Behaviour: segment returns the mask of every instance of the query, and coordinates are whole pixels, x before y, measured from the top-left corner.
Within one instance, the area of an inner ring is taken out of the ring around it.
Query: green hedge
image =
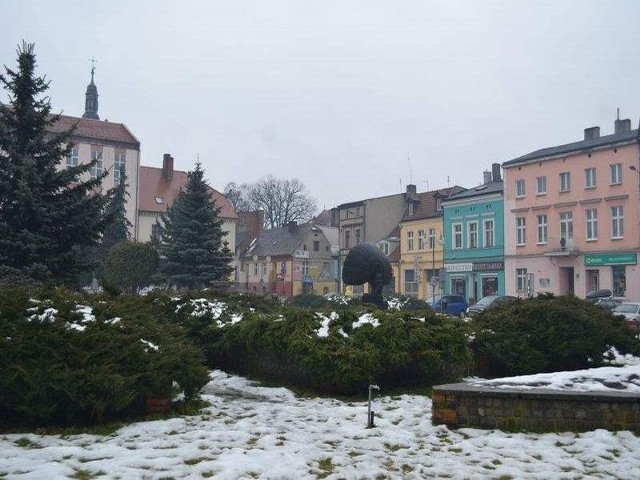
[[[475,334],[473,347],[479,360],[483,365],[483,374],[492,376],[518,375],[599,367],[603,364],[603,355],[612,346],[622,353],[640,354],[640,348],[636,333],[628,328],[624,319],[594,305],[590,302],[571,296],[556,297],[548,293],[535,298],[510,302],[487,310],[476,317],[473,323]]]
[[[65,290],[35,290],[27,288],[14,288],[0,291],[0,414],[7,422],[39,425],[93,423],[127,414],[139,406],[145,393],[166,398],[181,390],[187,397],[193,397],[207,381],[208,376],[201,351],[185,338],[184,329],[171,320],[155,313],[157,306],[150,298],[121,296],[117,298],[78,295]]]

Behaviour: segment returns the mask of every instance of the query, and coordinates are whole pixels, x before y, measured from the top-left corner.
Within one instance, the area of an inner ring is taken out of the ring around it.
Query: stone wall
[[[542,389],[521,390],[517,389],[473,386],[465,383],[439,385],[433,388],[433,423],[456,427],[498,428],[507,430],[546,431],[587,431],[599,428],[611,430],[628,430],[640,432],[640,395],[624,392],[576,392]]]

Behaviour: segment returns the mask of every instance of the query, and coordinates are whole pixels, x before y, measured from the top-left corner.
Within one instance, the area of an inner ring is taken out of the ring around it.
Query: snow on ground
[[[43,436],[32,434],[0,434],[0,478],[21,479],[90,478],[100,475],[104,478],[139,479],[143,478],[294,479],[455,478],[514,478],[550,479],[605,478],[640,479],[640,438],[630,432],[611,432],[600,430],[584,433],[529,434],[471,429],[452,430],[431,424],[431,402],[428,397],[416,395],[374,396],[375,428],[366,429],[367,402],[347,402],[326,398],[298,398],[287,389],[260,387],[243,378],[213,371],[210,383],[203,389],[204,397],[212,405],[195,416],[131,424],[110,435]],[[602,369],[577,372],[584,385],[589,378],[609,377]],[[617,368],[618,374],[632,374],[633,365]]]

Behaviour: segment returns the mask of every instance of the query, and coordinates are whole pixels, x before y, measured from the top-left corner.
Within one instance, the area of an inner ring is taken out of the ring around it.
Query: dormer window
[[[414,205],[413,203],[409,203],[408,208],[408,215],[411,216],[413,215],[414,211]]]
[[[154,198],[156,204],[163,204],[163,201],[162,197],[156,196]]]
[[[442,210],[441,202],[441,198],[436,198],[436,211],[438,211],[438,212]]]

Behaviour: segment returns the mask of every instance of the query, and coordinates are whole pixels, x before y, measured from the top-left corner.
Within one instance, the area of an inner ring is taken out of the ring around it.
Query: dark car
[[[466,311],[468,307],[468,304],[462,295],[446,294],[444,295],[439,295],[434,298],[430,298],[427,303],[435,312],[464,317]]]
[[[467,312],[467,316],[473,316],[485,310],[517,299],[517,297],[506,295],[490,295],[484,297],[474,304],[468,307]]]
[[[605,298],[611,298],[612,294],[611,290],[607,289],[602,289],[598,290],[594,290],[586,293],[585,298],[595,303],[597,301],[600,299]]]

